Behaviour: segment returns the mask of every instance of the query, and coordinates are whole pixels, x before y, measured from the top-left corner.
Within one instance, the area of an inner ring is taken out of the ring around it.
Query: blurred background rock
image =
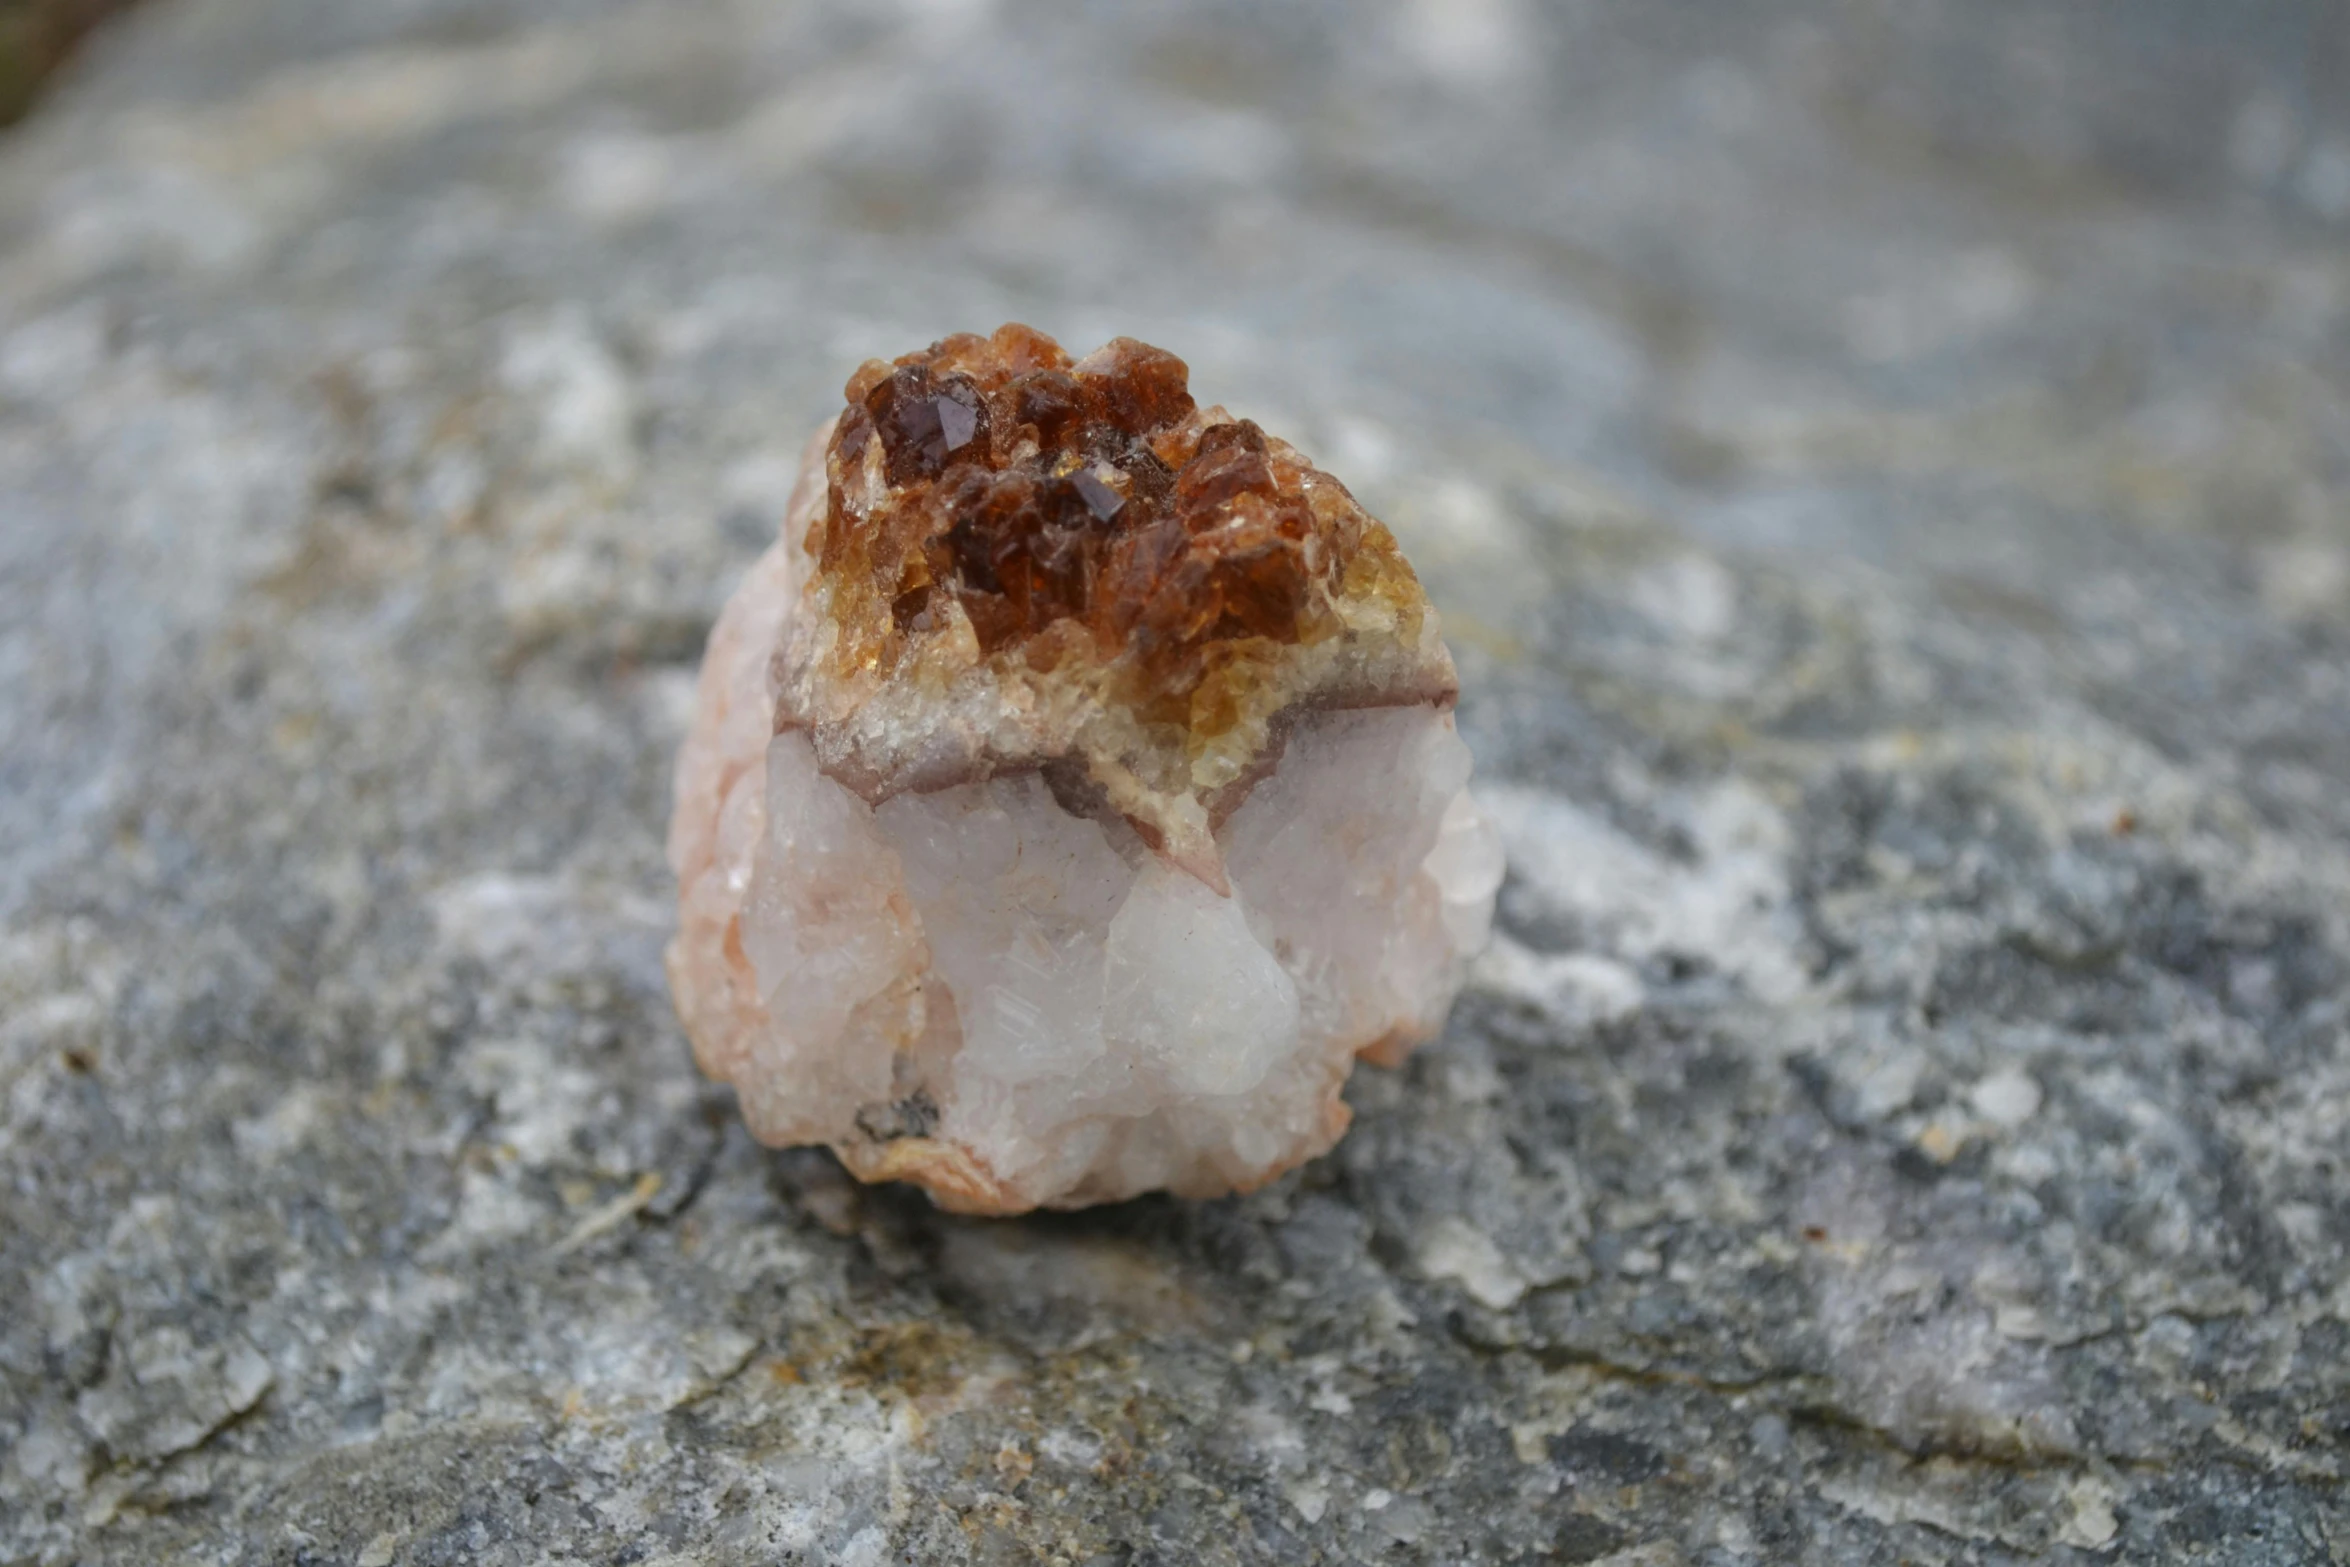
[[[82,40],[103,21],[125,7],[130,0],[8,0],[0,6],[0,127],[14,122],[30,111],[48,79],[67,63]]]
[[[2350,1540],[2350,13],[2334,3],[1512,0],[1163,4],[1030,0],[149,0],[93,37],[0,151],[0,1303],[0,1560],[114,1561],[1526,1562],[2329,1561]],[[1461,716],[1512,855],[1499,937],[1446,1037],[1401,1072],[1358,1076],[1355,1131],[1333,1156],[1249,1199],[978,1225],[751,1144],[690,1066],[660,979],[667,768],[708,618],[773,527],[800,443],[858,359],[1017,317],[1081,346],[1127,331],[1183,354],[1202,392],[1300,442],[1397,528],[1445,614],[1465,673]]]

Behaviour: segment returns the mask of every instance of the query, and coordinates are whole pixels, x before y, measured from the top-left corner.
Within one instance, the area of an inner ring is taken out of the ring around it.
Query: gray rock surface
[[[155,0],[0,157],[0,1562],[1162,1563],[2327,1562],[2350,1541],[2350,24],[2325,3],[1655,5],[1639,0],[1130,5],[1072,0]],[[751,1143],[691,1068],[660,979],[667,772],[702,631],[776,514],[798,443],[857,359],[1014,317],[1084,344],[1123,330],[1184,353],[1206,393],[1293,436],[1396,524],[1448,615],[1469,688],[1461,711],[1513,856],[1498,942],[1444,1040],[1399,1073],[1357,1076],[1357,1129],[1332,1157],[1247,1200],[975,1223]]]

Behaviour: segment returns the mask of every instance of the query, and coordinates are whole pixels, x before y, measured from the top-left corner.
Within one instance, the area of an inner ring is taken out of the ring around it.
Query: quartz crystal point
[[[857,370],[842,412],[814,438],[780,532],[714,626],[678,771],[668,855],[680,881],[681,928],[667,955],[673,994],[703,1069],[736,1087],[751,1130],[769,1144],[828,1144],[859,1178],[913,1180],[949,1208],[994,1214],[1110,1201],[1161,1188],[1196,1197],[1249,1188],[1331,1147],[1349,1120],[1340,1091],[1358,1054],[1390,1066],[1437,1029],[1488,925],[1501,867],[1496,838],[1465,790],[1471,762],[1451,717],[1456,675],[1423,591],[1392,537],[1336,480],[1251,422],[1194,405],[1180,359],[1124,338],[1075,363],[1049,338],[1016,324]]]

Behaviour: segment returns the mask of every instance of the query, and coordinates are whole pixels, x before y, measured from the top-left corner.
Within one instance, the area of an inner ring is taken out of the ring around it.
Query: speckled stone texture
[[[1241,4],[153,0],[0,160],[0,1562],[812,1563],[2321,1563],[2350,1544],[2350,45],[2338,7],[1455,0]],[[1460,654],[1460,722],[1512,860],[1496,942],[1440,1042],[1349,1090],[1357,1127],[1332,1155],[1249,1198],[987,1223],[849,1181],[827,1155],[762,1152],[692,1069],[657,967],[670,916],[659,829],[700,638],[782,506],[800,439],[872,349],[1002,319],[1167,344],[1232,408],[1297,441],[1395,527]]]

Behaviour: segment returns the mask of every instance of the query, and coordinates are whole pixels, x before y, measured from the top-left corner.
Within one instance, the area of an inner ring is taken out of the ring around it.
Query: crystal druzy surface
[[[842,413],[815,437],[782,529],[715,626],[678,775],[670,854],[681,881],[681,929],[669,955],[675,997],[704,1069],[736,1086],[754,1133],[773,1143],[829,1143],[859,1176],[917,1180],[949,1206],[992,1213],[1111,1200],[1162,1187],[1198,1196],[1245,1188],[1329,1147],[1347,1123],[1340,1090],[1358,1053],[1391,1062],[1437,1028],[1489,921],[1499,849],[1465,790],[1469,759],[1449,717],[1456,679],[1423,592],[1388,531],[1286,443],[1191,398],[1180,359],[1124,338],[1077,362],[1030,328],[1011,326],[859,368]]]

